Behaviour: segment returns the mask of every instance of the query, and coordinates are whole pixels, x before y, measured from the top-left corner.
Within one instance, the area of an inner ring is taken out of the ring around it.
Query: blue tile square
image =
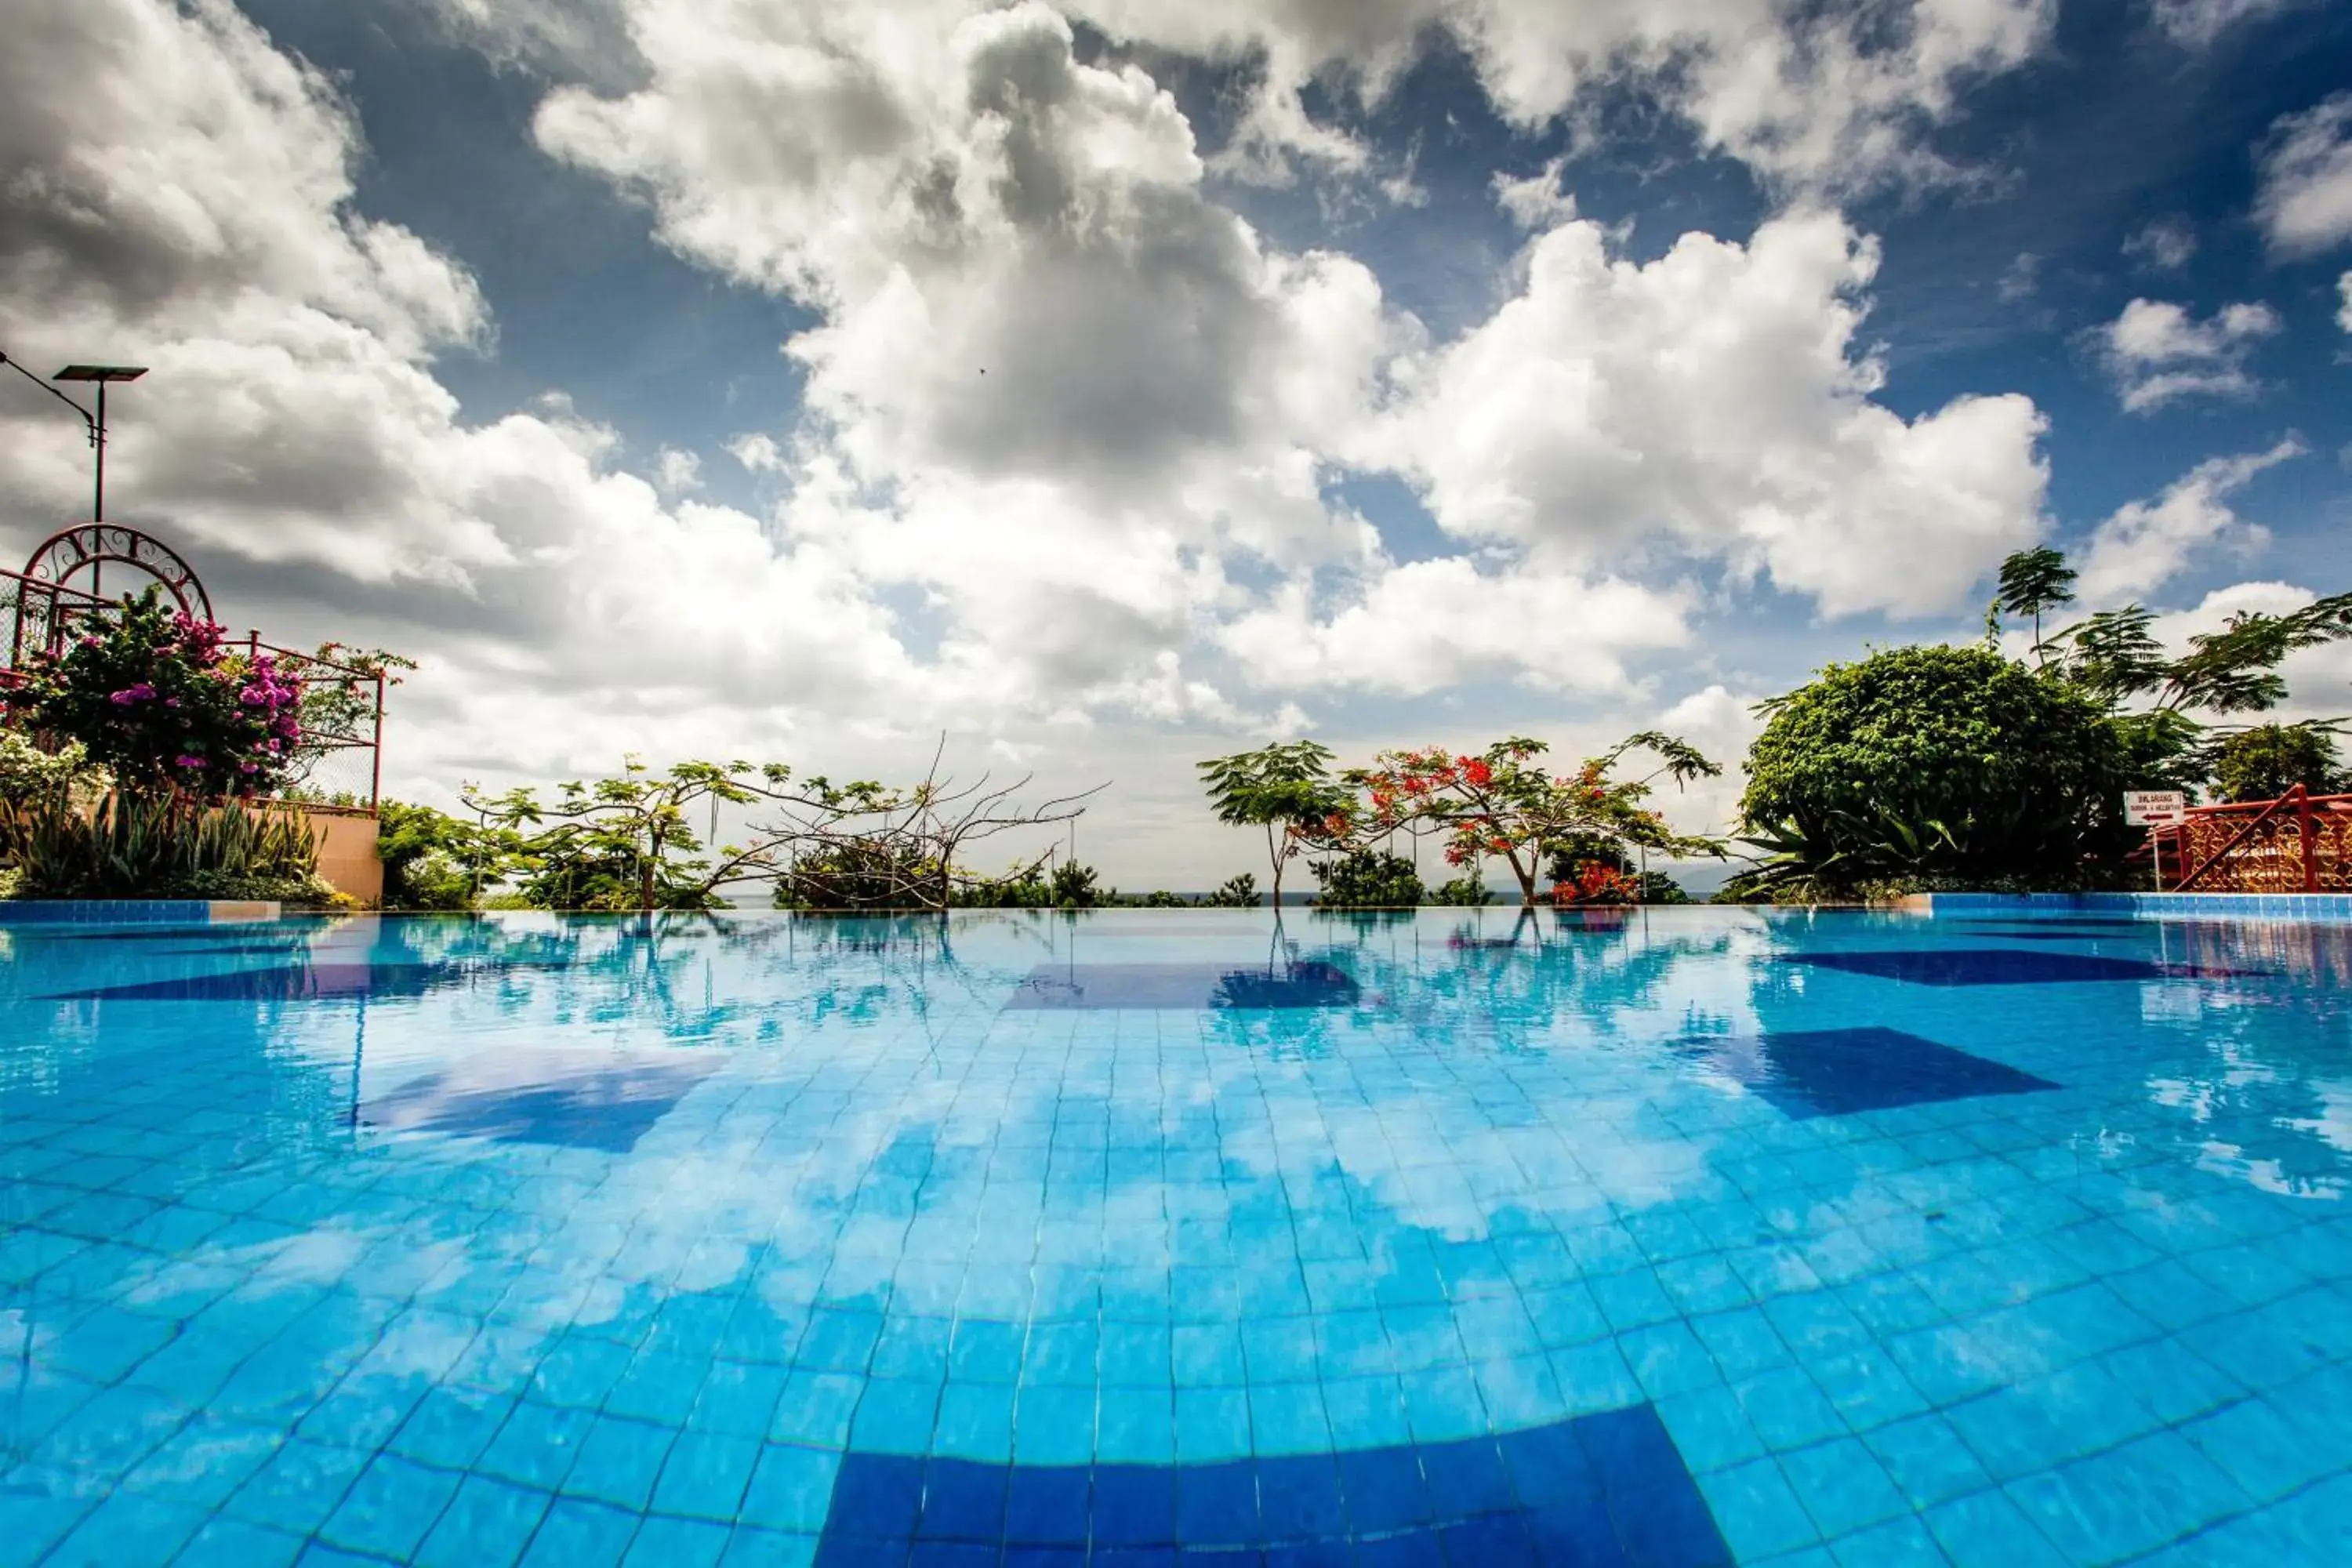
[[[1090,1470],[1081,1466],[1015,1466],[1011,1468],[1007,1493],[1005,1539],[1008,1543],[1083,1548],[1088,1538],[1091,1506]]]
[[[875,1540],[910,1540],[915,1536],[922,1507],[925,1467],[922,1459],[895,1455],[851,1453],[843,1456],[835,1482],[824,1533],[828,1539],[843,1535]]]
[[[1334,1535],[1343,1528],[1345,1514],[1339,1467],[1333,1458],[1327,1454],[1289,1458],[1260,1458],[1256,1462],[1261,1520],[1265,1540],[1270,1542]]]
[[[525,1568],[617,1568],[628,1550],[640,1521],[635,1512],[567,1496],[556,1500],[542,1521],[521,1561]]]
[[[918,1532],[921,1538],[1001,1543],[1004,1536],[1007,1487],[1006,1467],[933,1458],[926,1464],[921,1512]]]
[[[1095,1468],[1092,1479],[1092,1538],[1097,1548],[1172,1547],[1177,1541],[1175,1503],[1176,1476],[1171,1467],[1105,1465]]]
[[[660,1472],[651,1506],[660,1512],[730,1524],[737,1516],[761,1454],[761,1444],[755,1439],[713,1433],[688,1432],[679,1434],[670,1447]]]
[[[1757,1039],[1705,1039],[1687,1042],[1685,1051],[1747,1087],[1793,1120],[1846,1115],[1987,1096],[2024,1094],[2058,1088],[2045,1079],[1905,1032],[1875,1026],[1836,1029],[1769,1032]]]
[[[575,1462],[562,1482],[562,1491],[635,1511],[643,1511],[649,1504],[675,1435],[671,1429],[611,1416],[598,1416],[583,1438]]]
[[[456,1493],[460,1478],[450,1472],[432,1468],[390,1455],[378,1455],[360,1476],[320,1531],[320,1539],[347,1550],[399,1560],[410,1557]]]
[[[464,1478],[451,1501],[424,1542],[415,1560],[423,1568],[501,1568],[519,1560],[553,1500],[543,1492],[509,1485],[478,1475]]]
[[[729,1546],[731,1531],[726,1525],[702,1519],[683,1519],[656,1514],[643,1520],[624,1561],[624,1568],[717,1568]]]
[[[1513,1510],[1517,1502],[1510,1475],[1506,1469],[1501,1451],[1494,1439],[1485,1438],[1447,1443],[1423,1444],[1417,1457],[1439,1520],[1454,1520]]]
[[[1414,1449],[1405,1446],[1343,1452],[1337,1455],[1349,1528],[1358,1537],[1431,1525],[1433,1517],[1429,1489]]]
[[[1245,1461],[1184,1465],[1176,1471],[1176,1530],[1182,1544],[1223,1547],[1256,1542],[1264,1539],[1258,1510],[1256,1468]]]

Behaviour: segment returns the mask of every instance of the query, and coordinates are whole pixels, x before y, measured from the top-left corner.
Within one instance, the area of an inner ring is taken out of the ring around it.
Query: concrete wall
[[[339,891],[371,906],[381,902],[383,884],[383,866],[377,855],[378,820],[365,812],[331,807],[305,807],[302,812],[320,841],[319,874]]]

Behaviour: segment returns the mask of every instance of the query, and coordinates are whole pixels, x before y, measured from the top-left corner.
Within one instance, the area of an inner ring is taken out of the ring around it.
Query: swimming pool
[[[1160,1568],[1542,1563],[2344,1563],[2352,1552],[2352,926],[1699,910],[1522,919],[1507,909],[1359,919],[1165,911],[839,922],[784,918],[355,920],[231,927],[0,927],[0,1563],[1153,1564]]]

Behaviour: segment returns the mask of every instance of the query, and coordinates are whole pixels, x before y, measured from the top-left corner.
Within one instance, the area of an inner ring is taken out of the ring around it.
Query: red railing
[[[2282,893],[2352,891],[2352,795],[2313,795],[2299,784],[2276,800],[2192,807],[2181,823],[2159,831],[2157,840],[2162,858],[2181,869],[2166,890]]]
[[[287,794],[296,800],[373,812],[379,804],[384,678],[383,674],[263,642],[256,630],[240,640],[248,658],[269,654],[283,671],[299,677],[310,689],[336,689],[347,700],[331,704],[306,704],[304,764]],[[22,683],[36,658],[61,652],[83,622],[114,614],[120,605],[69,587],[15,572],[0,571],[0,619],[5,619],[5,636],[0,636],[0,710],[5,707],[7,692]]]

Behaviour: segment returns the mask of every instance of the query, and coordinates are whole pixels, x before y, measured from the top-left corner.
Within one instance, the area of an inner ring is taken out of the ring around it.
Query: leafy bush
[[[1689,904],[1691,900],[1685,889],[1664,872],[1641,872],[1636,858],[1626,852],[1621,840],[1599,835],[1579,835],[1552,846],[1549,870],[1552,901],[1557,905],[1635,902],[1660,905]]]
[[[1231,878],[1208,895],[1202,901],[1202,907],[1223,909],[1255,909],[1262,902],[1253,873],[1243,873]]]
[[[1100,888],[1096,868],[1071,861],[1055,867],[1050,882],[1053,905],[1062,909],[1091,909],[1108,902],[1116,895]]]
[[[1337,858],[1313,863],[1311,869],[1320,888],[1317,906],[1327,909],[1416,907],[1423,901],[1426,892],[1412,860],[1396,854],[1360,848]]]
[[[2347,784],[2329,728],[2317,723],[2262,725],[2235,732],[2220,741],[2211,750],[2212,775],[2218,798],[2224,801],[2266,801],[2278,798],[2299,783],[2312,795],[2336,793]]]
[[[1956,879],[1976,886],[2021,880],[2050,888],[2080,887],[2109,879],[2137,837],[2120,822],[2120,795],[2137,783],[2125,734],[2100,700],[2070,680],[2049,678],[1983,647],[1916,647],[1886,650],[1855,664],[1832,664],[1811,683],[1766,706],[1770,721],[1751,749],[1741,811],[1753,842],[1771,858],[1744,880],[1743,893],[1780,887],[1824,897],[1891,879]]]
[[[20,872],[17,896],[34,899],[185,898],[274,900],[299,903],[328,903],[335,895],[317,875],[318,844],[309,824],[299,813],[236,805],[205,806],[173,795],[148,798],[116,795],[87,811],[56,801],[0,808],[0,843]]]
[[[76,639],[62,654],[38,658],[14,704],[26,728],[82,745],[91,762],[110,771],[118,787],[139,795],[177,792],[203,797],[249,796],[267,792],[284,778],[301,739],[302,683],[266,655],[249,659],[225,647],[221,626],[165,611],[157,587],[128,599],[104,626]]]
[[[1458,878],[1447,881],[1431,891],[1429,900],[1432,904],[1444,907],[1482,907],[1493,901],[1494,896],[1480,874],[1474,869]]]
[[[495,885],[517,860],[522,847],[512,832],[486,828],[427,806],[386,800],[379,810],[377,854],[384,868],[383,908],[419,910],[457,910],[476,907],[482,889]]]
[[[13,806],[63,799],[89,804],[108,791],[110,782],[104,770],[91,763],[83,745],[70,740],[54,750],[44,749],[29,736],[15,729],[0,728],[0,805]]]

